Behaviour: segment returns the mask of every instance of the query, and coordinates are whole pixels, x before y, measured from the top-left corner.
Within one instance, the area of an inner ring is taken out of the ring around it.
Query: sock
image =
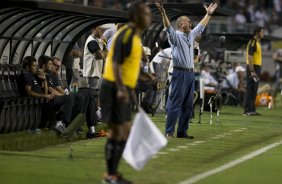
[[[55,127],[57,128],[62,125],[63,125],[62,121],[57,121]]]
[[[114,161],[115,162],[114,165],[115,166],[114,170],[118,171],[118,169],[119,163],[122,157],[123,152],[126,144],[126,141],[119,141],[117,145],[116,154]]]
[[[89,132],[91,133],[95,133],[95,128],[96,127],[92,126],[90,127],[89,128]]]
[[[106,162],[108,175],[117,175],[117,168],[116,164],[119,164],[115,161],[116,159],[116,155],[117,157],[116,153],[118,142],[118,141],[112,139],[108,139],[106,144],[105,149]]]

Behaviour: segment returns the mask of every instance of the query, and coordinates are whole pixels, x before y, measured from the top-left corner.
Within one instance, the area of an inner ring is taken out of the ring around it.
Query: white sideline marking
[[[196,175],[186,180],[179,183],[180,184],[192,184],[197,182],[205,178],[223,171],[227,169],[231,168],[241,163],[251,159],[270,150],[271,149],[278,146],[282,144],[282,139],[281,141],[271,144],[260,149],[250,153],[244,156],[232,161],[227,163],[223,165],[213,169],[205,172],[201,174]]]
[[[177,146],[176,149],[184,149],[188,148],[188,146]]]
[[[160,152],[156,154],[160,155],[167,155],[169,153],[165,152]]]
[[[180,150],[175,148],[170,148],[169,151],[175,152]]]
[[[195,141],[194,144],[201,144],[207,142],[205,141]]]

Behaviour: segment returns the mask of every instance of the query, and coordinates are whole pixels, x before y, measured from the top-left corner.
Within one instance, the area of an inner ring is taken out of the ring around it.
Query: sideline
[[[213,169],[205,172],[201,174],[196,175],[186,180],[179,183],[177,184],[192,184],[197,182],[205,178],[210,176],[221,172],[225,170],[233,167],[241,163],[251,159],[272,149],[282,144],[282,140],[275,143],[273,143],[260,149],[250,153],[244,156],[232,161],[227,163],[223,165]]]

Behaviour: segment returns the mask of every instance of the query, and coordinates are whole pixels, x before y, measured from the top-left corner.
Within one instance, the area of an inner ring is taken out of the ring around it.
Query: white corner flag
[[[161,149],[166,146],[167,142],[167,140],[157,127],[143,110],[143,109],[139,108],[139,112],[137,113],[133,122],[133,124],[125,149],[123,153],[123,158],[135,169],[140,171],[145,165],[149,159],[151,159],[153,155],[154,155]]]

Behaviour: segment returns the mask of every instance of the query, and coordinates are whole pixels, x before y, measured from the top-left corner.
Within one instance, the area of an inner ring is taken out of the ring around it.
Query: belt
[[[177,71],[181,71],[192,72],[194,71],[193,68],[184,68],[176,66],[174,66],[173,69]]]

